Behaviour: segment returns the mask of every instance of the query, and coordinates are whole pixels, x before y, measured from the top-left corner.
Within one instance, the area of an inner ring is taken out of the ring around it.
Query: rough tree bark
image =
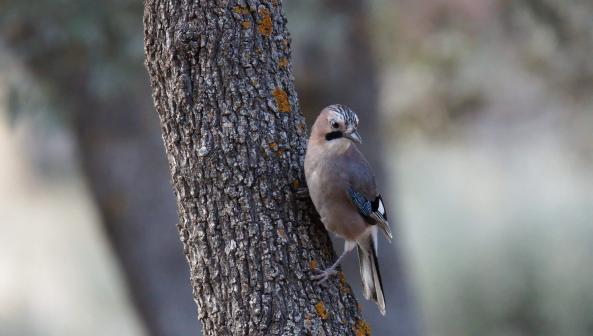
[[[296,199],[295,191],[304,181],[302,167],[306,137],[304,120],[299,111],[290,65],[290,42],[280,1],[221,1],[209,0],[197,1],[147,0],[145,4],[145,42],[146,64],[150,75],[154,101],[160,120],[180,217],[179,230],[190,269],[193,289],[205,335],[338,335],[365,334],[367,330],[349,286],[342,277],[332,279],[324,288],[309,281],[312,268],[329,266],[335,257],[327,234],[313,214],[311,203]]]

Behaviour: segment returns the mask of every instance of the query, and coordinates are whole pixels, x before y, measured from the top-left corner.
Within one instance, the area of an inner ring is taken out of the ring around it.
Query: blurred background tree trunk
[[[82,166],[102,216],[108,236],[124,269],[132,296],[150,333],[157,336],[195,334],[199,327],[196,317],[196,310],[190,296],[189,275],[176,228],[176,215],[165,157],[157,154],[163,151],[162,139],[158,135],[157,122],[146,99],[147,87],[141,95],[129,94],[114,97],[108,102],[85,99],[75,102],[81,104],[78,108],[86,113],[76,114],[75,126],[78,136]]]
[[[181,221],[180,230],[190,268],[192,284],[205,335],[300,335],[304,334],[333,335],[366,334],[367,326],[360,318],[356,302],[345,280],[335,277],[328,281],[327,286],[319,286],[310,280],[313,268],[330,266],[335,257],[327,234],[320,222],[311,218],[312,204],[295,199],[295,189],[303,183],[303,162],[306,140],[304,119],[299,110],[291,69],[290,41],[281,5],[277,2],[250,1],[248,6],[230,5],[221,8],[215,1],[172,3],[155,0],[145,2],[145,50],[156,108],[160,119]]]
[[[36,77],[51,92],[51,98],[62,117],[70,122],[77,136],[79,157],[91,191],[101,215],[107,235],[120,262],[133,301],[151,335],[159,336],[188,335],[197,333],[199,326],[189,284],[189,275],[176,228],[177,219],[162,142],[158,130],[158,120],[151,111],[150,88],[140,59],[124,54],[125,46],[134,41],[134,36],[141,26],[141,4],[129,7],[124,2],[112,4],[120,9],[119,18],[100,8],[94,12],[83,14],[77,6],[66,6],[63,13],[51,6],[44,11],[34,12],[24,7],[22,16],[11,16],[21,20],[5,20],[1,32],[8,45],[18,54]],[[86,33],[96,29],[100,44],[89,41],[94,34],[81,35],[77,38],[66,35],[78,33],[68,29],[85,15],[95,15],[87,21]],[[101,76],[106,76],[108,88],[102,90],[96,79]],[[137,25],[137,30],[127,29],[134,20]],[[53,35],[47,31],[58,31],[67,36]],[[19,4],[15,3],[8,9],[19,10]],[[45,20],[46,26],[38,25],[39,20]],[[107,57],[111,63],[105,63],[101,57]]]

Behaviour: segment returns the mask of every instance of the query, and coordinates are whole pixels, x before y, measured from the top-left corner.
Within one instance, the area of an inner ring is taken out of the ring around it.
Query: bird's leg
[[[334,264],[325,270],[322,271],[318,270],[319,274],[311,276],[311,280],[315,280],[319,284],[324,282],[331,276],[337,274],[336,268],[338,267],[345,256],[352,250],[357,243],[346,240],[344,250],[342,254],[338,258]]]
[[[318,270],[319,274],[311,276],[311,280],[316,280],[318,284],[320,284],[327,280],[330,276],[337,274],[336,268],[338,267],[344,257],[349,251],[344,250],[344,251],[339,257],[333,265],[325,270],[322,271]]]

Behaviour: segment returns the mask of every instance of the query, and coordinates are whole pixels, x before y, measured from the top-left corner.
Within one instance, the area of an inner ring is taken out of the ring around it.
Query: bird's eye
[[[335,129],[338,129],[339,127],[339,125],[337,121],[333,120],[331,122],[331,127]]]

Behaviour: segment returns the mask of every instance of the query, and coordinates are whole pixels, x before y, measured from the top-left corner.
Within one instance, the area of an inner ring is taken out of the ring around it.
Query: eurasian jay
[[[361,143],[361,137],[357,131],[358,117],[350,108],[342,105],[331,105],[321,111],[312,128],[304,163],[306,179],[311,199],[326,229],[345,239],[344,251],[333,265],[312,278],[320,283],[325,281],[330,276],[337,273],[336,269],[346,254],[356,246],[358,251],[359,263],[365,298],[376,302],[382,314],[385,315],[385,302],[377,258],[377,234],[379,227],[390,241],[392,236],[381,197],[377,190],[373,172],[368,162],[354,143]]]

